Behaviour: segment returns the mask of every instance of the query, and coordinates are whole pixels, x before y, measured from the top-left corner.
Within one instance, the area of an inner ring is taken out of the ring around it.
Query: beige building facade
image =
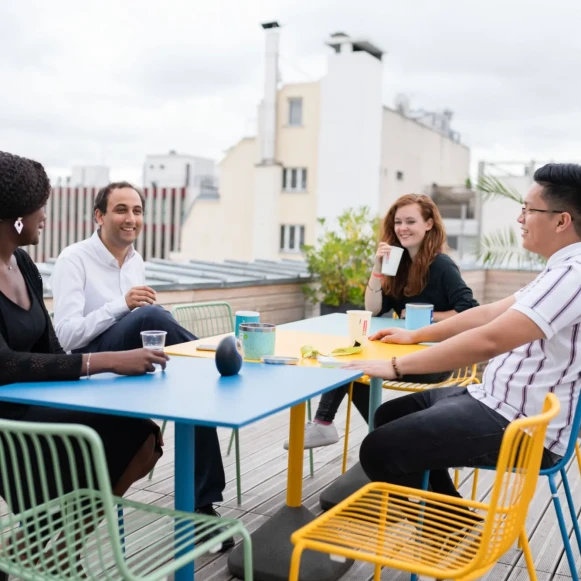
[[[383,215],[398,196],[407,193],[428,193],[432,184],[462,185],[469,176],[470,151],[453,132],[443,132],[399,111],[385,107],[382,101],[382,51],[367,41],[354,39],[341,34],[333,36],[327,43],[334,51],[329,58],[329,72],[321,81],[277,86],[276,28],[268,30],[265,76],[265,97],[259,108],[258,137],[242,139],[229,150],[219,165],[219,198],[194,200],[183,224],[180,251],[172,254],[174,259],[239,260],[301,258],[300,248],[304,244],[315,244],[318,232],[317,219],[322,217],[332,220],[347,208],[367,205],[374,214]]]

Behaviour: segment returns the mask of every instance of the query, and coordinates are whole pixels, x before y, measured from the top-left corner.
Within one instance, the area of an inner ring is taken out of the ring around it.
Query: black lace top
[[[8,330],[13,321],[7,320],[4,313],[0,310],[0,385],[21,382],[56,381],[76,380],[80,378],[82,363],[82,354],[65,354],[56,336],[54,329],[43,300],[43,288],[41,276],[36,266],[28,254],[23,249],[18,249],[15,254],[20,269],[27,285],[31,298],[36,299],[41,308],[36,314],[45,318],[44,331],[28,352],[14,350]],[[8,408],[15,411],[26,406],[15,406],[0,401],[0,416],[14,416],[13,412],[8,414]]]
[[[10,321],[7,331],[6,341],[14,351],[21,352],[31,352],[34,346],[41,338],[45,332],[47,324],[43,313],[42,306],[35,293],[28,291],[30,302],[30,308],[26,310],[11,300],[0,291],[0,315],[6,321]]]

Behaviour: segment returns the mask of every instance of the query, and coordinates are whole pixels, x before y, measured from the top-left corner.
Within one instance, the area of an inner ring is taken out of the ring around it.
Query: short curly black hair
[[[38,210],[46,204],[51,192],[50,181],[44,167],[39,162],[12,154],[0,151],[0,219],[14,219],[28,215]]]

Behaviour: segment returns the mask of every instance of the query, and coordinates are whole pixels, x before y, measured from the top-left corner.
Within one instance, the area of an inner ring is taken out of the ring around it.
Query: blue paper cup
[[[275,351],[276,326],[272,324],[258,323],[241,323],[239,334],[244,359],[258,361],[264,356],[274,355]]]
[[[236,311],[235,316],[235,337],[239,338],[239,332],[240,324],[245,323],[259,323],[260,319],[260,313],[253,311]]]
[[[405,318],[406,318],[405,323],[406,329],[411,330],[416,330],[429,325],[433,323],[433,311],[434,307],[432,304],[414,303],[409,303],[404,306],[406,311]]]

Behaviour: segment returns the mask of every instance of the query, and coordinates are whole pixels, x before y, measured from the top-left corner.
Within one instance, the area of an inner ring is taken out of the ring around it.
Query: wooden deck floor
[[[226,452],[230,431],[220,430],[227,482],[223,503],[219,510],[222,516],[240,518],[251,533],[284,503],[286,487],[287,454],[282,445],[288,434],[289,412],[285,411],[241,430],[243,504],[239,506],[236,501],[234,453],[226,457]],[[571,578],[553,508],[546,477],[539,480],[537,493],[529,512],[527,528],[539,581],[565,581]],[[165,438],[165,453],[158,465],[153,479],[140,481],[128,492],[128,498],[163,506],[173,506],[173,449],[174,445],[173,425],[169,423]],[[315,476],[311,478],[308,471],[308,455],[305,453],[303,499],[306,506],[316,512],[320,512],[318,501],[320,492],[340,474],[343,440],[339,444],[315,450]],[[483,578],[492,581],[526,581],[528,577],[521,553],[515,547],[507,553],[489,574]],[[229,581],[233,579],[226,567],[227,555],[212,555],[196,561],[196,581]],[[349,466],[357,461],[359,444],[367,431],[367,427],[358,413],[354,410],[350,442]],[[372,578],[372,566],[356,562],[341,580],[346,581],[366,581]],[[569,468],[573,497],[581,500],[581,480],[576,461]],[[494,472],[485,472],[480,475],[478,496],[482,499],[489,492]],[[461,493],[469,497],[472,484],[471,471],[465,470],[462,475]],[[385,570],[381,579],[402,581],[409,578],[408,574]],[[343,428],[346,408],[343,403],[336,420],[337,426]],[[577,558],[577,568],[581,573],[581,559],[574,544],[574,553]],[[398,396],[394,393],[385,391],[384,399]]]

